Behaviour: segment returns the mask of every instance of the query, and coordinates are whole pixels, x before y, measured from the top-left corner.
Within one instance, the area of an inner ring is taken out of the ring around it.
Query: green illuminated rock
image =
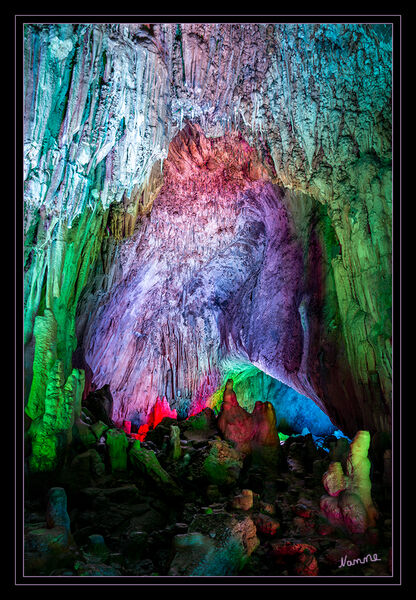
[[[91,426],[91,430],[95,436],[97,440],[101,440],[100,439],[103,435],[109,428],[106,424],[101,421],[97,421],[97,422],[92,424]]]
[[[368,431],[359,431],[351,442],[349,454],[347,460],[348,491],[359,496],[367,514],[368,523],[368,527],[374,527],[377,516],[377,511],[373,503],[371,493],[371,482],[370,475],[371,465],[368,454],[371,439]]]
[[[182,451],[180,441],[180,430],[178,426],[172,425],[171,428],[171,435],[170,439],[171,451],[172,459],[176,460],[180,458],[182,454]]]
[[[32,450],[29,460],[30,468],[35,471],[49,471],[55,469],[58,465],[61,454],[72,439],[72,429],[75,419],[75,415],[79,410],[84,384],[84,370],[73,369],[65,384],[63,374],[62,361],[56,360],[49,371],[44,400],[44,413],[33,420],[29,430],[29,436],[31,440]]]
[[[242,456],[234,449],[230,443],[224,440],[216,440],[211,443],[211,449],[203,464],[203,468],[206,475],[211,484],[220,485],[230,485],[236,482],[239,476],[243,463]]]
[[[180,497],[181,492],[173,479],[163,468],[160,464],[154,452],[141,446],[139,441],[137,439],[130,448],[129,456],[132,463],[140,472],[147,475],[166,492]]]
[[[33,378],[28,401],[25,411],[28,416],[33,420],[42,415],[45,408],[45,398],[49,375],[49,372],[53,365],[56,359],[56,346],[57,324],[53,313],[51,309],[46,309],[44,315],[36,317],[34,328],[34,335],[36,339],[36,343],[33,366]]]
[[[128,440],[124,431],[119,429],[109,429],[106,434],[106,443],[108,448],[111,466],[112,471],[125,471],[127,468],[127,454]]]

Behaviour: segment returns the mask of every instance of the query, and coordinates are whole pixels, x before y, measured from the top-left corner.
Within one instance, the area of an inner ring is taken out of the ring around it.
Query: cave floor
[[[296,441],[297,453],[289,453],[290,444],[281,444],[278,463],[271,464],[261,458],[246,457],[240,470],[231,470],[227,481],[214,483],[202,474],[202,465],[212,444],[221,440],[217,431],[181,431],[181,456],[174,458],[169,443],[169,431],[173,420],[166,417],[140,446],[155,455],[169,480],[151,472],[139,472],[130,460],[124,472],[112,472],[103,444],[87,449],[80,447],[68,466],[53,475],[46,474],[28,477],[26,484],[25,520],[25,574],[49,576],[112,576],[131,577],[213,575],[237,575],[245,577],[326,576],[391,576],[391,520],[382,486],[373,485],[373,492],[378,498],[379,517],[376,526],[362,534],[350,534],[329,524],[320,511],[319,502],[323,494],[322,475],[330,463],[327,452],[310,444],[310,436],[297,436]],[[62,485],[67,495],[70,532],[67,542],[50,541],[51,532],[45,518],[45,500],[47,489]],[[244,556],[234,559],[228,543],[237,533],[244,546]],[[221,537],[221,544],[216,546],[217,562],[211,558],[209,543],[217,543]],[[105,469],[97,469],[97,457],[102,460]]]

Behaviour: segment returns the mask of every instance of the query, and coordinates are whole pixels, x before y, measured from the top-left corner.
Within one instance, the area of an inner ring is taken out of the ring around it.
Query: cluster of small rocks
[[[391,520],[389,515],[379,510],[377,525],[359,534],[353,534],[328,522],[320,506],[321,497],[326,493],[321,479],[344,443],[327,439],[327,451],[316,447],[311,435],[290,437],[273,452],[241,452],[235,443],[224,438],[213,410],[207,409],[197,415],[182,421],[166,417],[141,442],[116,429],[103,443],[103,435],[87,448],[80,448],[59,473],[43,477],[31,475],[28,481],[25,536],[25,575],[68,576],[279,576],[390,575]],[[110,441],[118,437],[126,441],[117,445]],[[358,561],[370,554],[372,559]]]

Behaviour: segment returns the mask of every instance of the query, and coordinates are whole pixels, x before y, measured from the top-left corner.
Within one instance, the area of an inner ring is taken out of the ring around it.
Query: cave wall
[[[309,354],[302,362],[302,350],[294,350],[292,359],[297,363],[276,374],[291,378],[330,413],[340,428],[352,435],[357,428],[388,429],[390,425],[391,385],[391,39],[387,26],[315,24],[149,24],[31,25],[25,26],[25,146],[25,332],[28,391],[32,377],[32,357],[36,352],[36,315],[42,317],[45,307],[53,311],[58,324],[52,340],[68,378],[75,344],[75,313],[83,286],[94,279],[98,296],[103,295],[95,273],[101,268],[105,295],[117,280],[121,286],[125,272],[115,258],[137,242],[135,228],[155,226],[154,202],[163,186],[162,169],[173,139],[188,121],[200,126],[207,139],[239,133],[254,150],[267,175],[257,174],[257,184],[284,207],[288,224],[296,232],[300,264],[307,267],[300,280],[310,296],[296,299],[298,336],[287,344],[309,338]],[[243,341],[247,356],[266,369],[247,336]],[[40,371],[44,388],[51,365],[46,358]],[[175,336],[167,333],[168,344],[174,344]],[[81,337],[87,316],[77,311],[83,321]],[[313,278],[320,280],[319,286],[311,287]],[[70,306],[68,318],[61,307]],[[329,324],[319,324],[323,314]],[[227,332],[228,320],[220,329]]]

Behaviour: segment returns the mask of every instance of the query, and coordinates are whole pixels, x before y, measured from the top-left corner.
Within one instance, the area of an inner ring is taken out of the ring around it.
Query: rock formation
[[[366,431],[359,431],[351,442],[346,464],[346,471],[345,475],[340,462],[331,462],[328,470],[323,477],[323,484],[329,496],[322,496],[321,501],[321,508],[332,524],[345,528],[352,533],[361,533],[375,526],[378,513],[371,496],[370,461],[367,456],[370,445],[370,434]]]

